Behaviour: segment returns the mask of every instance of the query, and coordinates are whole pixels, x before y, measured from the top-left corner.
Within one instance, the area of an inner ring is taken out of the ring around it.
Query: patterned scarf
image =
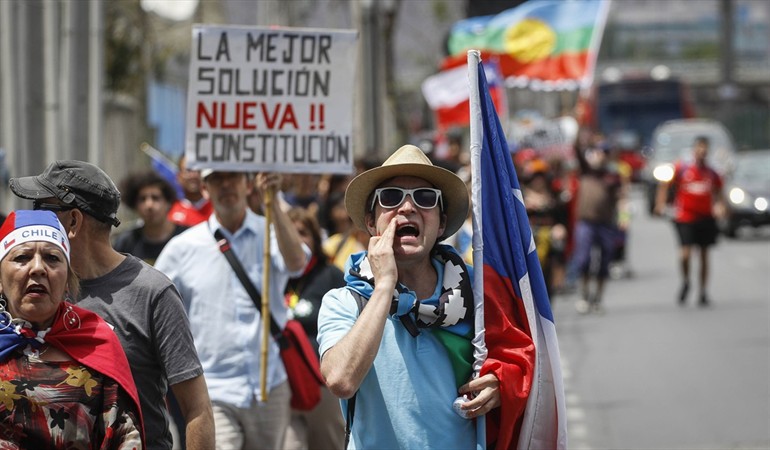
[[[128,362],[119,340],[108,324],[96,314],[72,304],[61,302],[54,318],[51,328],[41,331],[34,331],[28,322],[18,319],[13,319],[9,322],[10,314],[0,314],[0,363],[6,361],[17,349],[22,348],[26,353],[35,352],[44,343],[53,346],[67,354],[74,360],[115,380],[129,395],[134,402],[140,415],[139,420],[142,420],[137,391]],[[67,328],[64,324],[65,313],[69,310],[80,319],[79,326]],[[144,442],[144,426],[141,425],[142,437]]]
[[[471,375],[473,358],[471,340],[474,334],[473,323],[473,295],[471,283],[472,269],[468,268],[462,258],[453,247],[446,245],[438,245],[433,253],[431,261],[438,274],[438,282],[441,287],[439,295],[421,301],[412,290],[400,283],[395,287],[390,312],[391,318],[399,320],[414,338],[420,334],[419,328],[431,328],[434,335],[445,347],[453,367],[456,381],[458,386],[466,382]],[[375,281],[366,252],[352,254],[348,262],[345,279],[348,289],[367,299],[373,294]]]

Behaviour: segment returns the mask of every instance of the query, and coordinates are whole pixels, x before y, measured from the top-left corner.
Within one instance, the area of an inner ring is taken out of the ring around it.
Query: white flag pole
[[[472,185],[471,192],[473,236],[472,241],[472,249],[474,273],[474,282],[473,287],[474,301],[475,335],[473,340],[474,352],[474,376],[478,376],[481,367],[487,356],[487,350],[484,340],[484,308],[483,297],[484,293],[483,284],[483,241],[481,232],[482,226],[481,203],[481,174],[480,159],[483,133],[479,90],[478,85],[478,68],[480,61],[480,53],[476,50],[468,50],[467,56],[470,97],[470,140],[471,174]]]
[[[483,241],[481,232],[482,226],[481,201],[481,170],[480,161],[483,133],[479,90],[478,69],[480,62],[480,53],[476,50],[468,50],[467,54],[468,76],[469,80],[470,128],[471,183],[472,228],[473,226],[472,247],[474,274],[473,286],[474,306],[474,337],[472,341],[474,358],[473,369],[473,377],[478,377],[482,366],[487,357],[488,353],[485,341],[483,266]],[[477,421],[477,450],[486,448],[486,427],[485,416],[480,416]]]

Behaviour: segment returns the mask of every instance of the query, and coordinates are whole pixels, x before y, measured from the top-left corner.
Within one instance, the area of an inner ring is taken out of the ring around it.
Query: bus
[[[631,78],[627,77],[614,81],[603,81],[594,87],[588,96],[581,96],[578,102],[578,121],[580,125],[601,133],[608,138],[609,144],[620,153],[619,157],[632,168],[632,180],[637,181],[645,164],[646,149],[650,149],[652,134],[656,126],[668,120],[695,117],[694,108],[686,84],[677,78],[655,79],[649,77]]]

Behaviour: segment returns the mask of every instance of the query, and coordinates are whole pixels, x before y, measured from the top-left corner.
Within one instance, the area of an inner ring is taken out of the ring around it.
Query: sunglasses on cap
[[[418,207],[422,209],[430,209],[437,206],[442,197],[442,193],[439,189],[423,187],[412,189],[405,189],[397,187],[387,187],[385,188],[379,188],[375,190],[370,209],[374,209],[375,201],[378,201],[381,207],[388,209],[396,208],[403,203],[407,195],[411,196],[413,203]]]
[[[72,210],[77,208],[76,206],[70,205],[61,204],[47,203],[35,200],[33,202],[33,210],[45,210],[55,212],[60,212]]]

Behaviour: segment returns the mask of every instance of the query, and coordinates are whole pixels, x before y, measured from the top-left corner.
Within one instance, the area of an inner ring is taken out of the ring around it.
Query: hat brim
[[[13,193],[19,197],[27,199],[31,199],[35,200],[40,199],[56,197],[56,194],[39,181],[38,176],[27,176],[29,177],[13,178],[9,181],[9,185]]]
[[[444,203],[447,220],[445,230],[438,240],[442,240],[452,235],[460,229],[467,217],[469,206],[468,192],[465,183],[454,173],[441,167],[415,163],[406,163],[381,166],[362,173],[353,179],[348,185],[345,195],[345,205],[348,213],[355,225],[368,232],[365,222],[365,217],[367,210],[367,200],[370,194],[383,182],[394,177],[409,176],[424,179],[442,191],[442,196]]]

